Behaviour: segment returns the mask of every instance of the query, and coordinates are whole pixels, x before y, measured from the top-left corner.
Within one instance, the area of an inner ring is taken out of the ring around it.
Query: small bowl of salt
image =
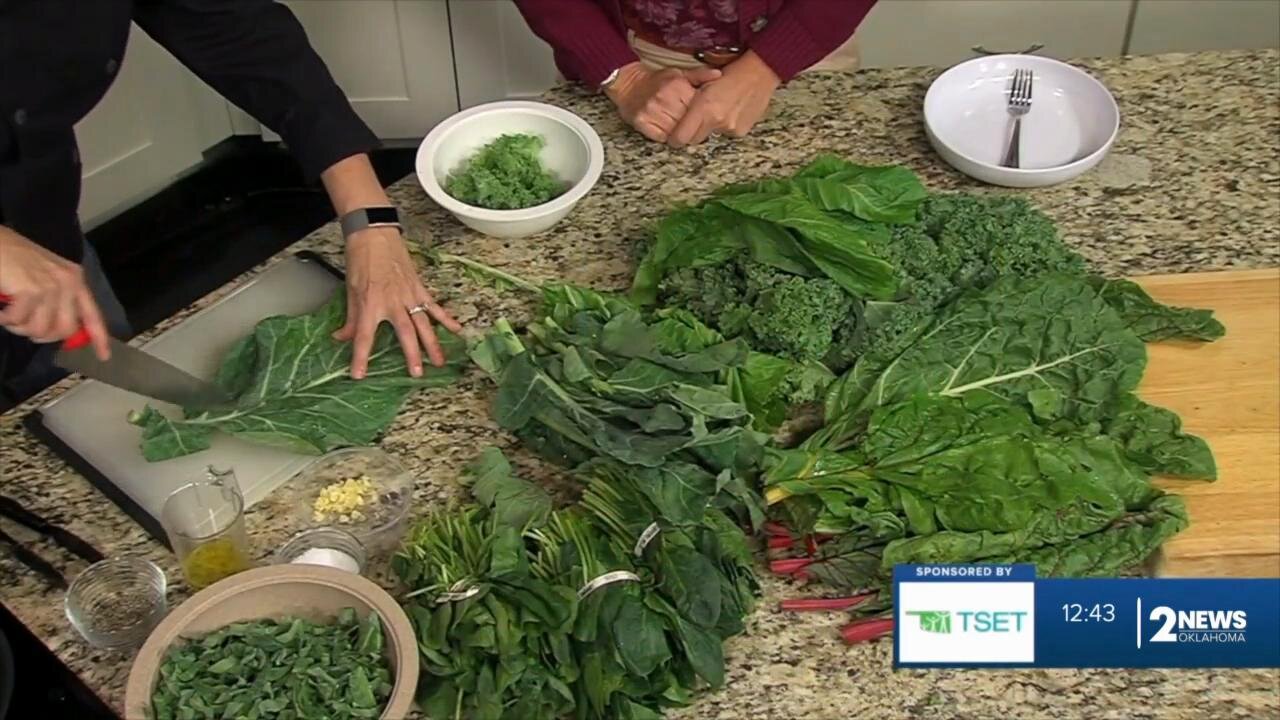
[[[299,564],[320,565],[337,569],[356,574],[362,574],[367,559],[365,548],[355,536],[343,529],[332,527],[319,527],[306,530],[296,534],[285,543],[276,553],[276,564]]]

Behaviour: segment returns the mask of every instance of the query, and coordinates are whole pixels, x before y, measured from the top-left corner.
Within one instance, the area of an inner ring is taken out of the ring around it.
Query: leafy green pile
[[[321,717],[337,720],[378,719],[392,691],[392,676],[383,651],[383,630],[376,612],[360,620],[353,609],[347,607],[330,625],[294,618],[235,623],[204,636],[170,648],[161,666],[149,709],[150,720],[193,720],[197,718],[235,718],[247,720],[308,720]]]
[[[633,467],[606,460],[593,461],[579,471],[587,489],[581,505],[552,512],[545,491],[513,475],[501,453],[491,447],[469,468],[473,493],[480,504],[431,514],[416,526],[392,564],[410,589],[405,605],[417,631],[424,669],[419,685],[419,703],[428,717],[464,717],[488,720],[557,720],[562,717],[657,720],[663,708],[687,705],[696,689],[724,683],[723,638],[741,632],[757,591],[744,534],[715,504],[717,478],[695,468],[684,473]]]
[[[564,192],[566,185],[542,165],[539,154],[546,142],[541,136],[527,134],[505,134],[486,145],[448,175],[444,189],[454,198],[473,206],[490,209],[508,210],[532,207],[549,201]]]
[[[1221,325],[1192,311],[1160,306],[1130,283],[1103,283],[1076,275],[1054,274],[1037,277],[1002,276],[985,289],[967,291],[941,310],[895,354],[867,353],[831,388],[826,402],[826,426],[795,450],[772,450],[766,461],[766,498],[775,514],[800,535],[816,532],[836,536],[803,562],[785,564],[786,573],[801,573],[847,590],[887,588],[893,565],[900,563],[1034,562],[1042,575],[1113,575],[1138,564],[1188,523],[1181,500],[1150,485],[1151,474],[1212,480],[1216,474],[1212,454],[1202,439],[1183,433],[1176,415],[1143,402],[1134,393],[1147,362],[1143,336],[1207,340],[1222,334]],[[1117,311],[1117,292],[1128,300]]]
[[[392,329],[384,323],[376,333],[366,377],[357,381],[348,376],[353,346],[333,340],[331,334],[344,324],[346,316],[345,291],[340,291],[321,310],[308,315],[271,317],[259,322],[252,333],[234,346],[223,360],[214,382],[235,400],[219,408],[185,408],[182,420],[171,419],[149,406],[129,414],[129,422],[142,427],[141,452],[148,461],[160,461],[208,449],[215,429],[250,441],[307,454],[320,454],[340,447],[369,444],[393,420],[404,400],[416,389],[449,385],[459,377],[465,355],[462,340],[443,329],[436,330],[449,363],[441,369],[428,365],[419,379],[407,373],[402,351]]]
[[[864,167],[823,155],[791,177],[724,188],[700,207],[676,210],[660,224],[655,243],[637,271],[631,292],[638,301],[683,308],[728,337],[744,337],[752,348],[814,367],[821,365],[841,373],[865,352],[892,352],[940,307],[968,287],[984,287],[1005,274],[1032,277],[1051,272],[1085,273],[1083,260],[1061,242],[1053,223],[1021,197],[927,194],[913,173],[902,167]],[[802,393],[791,393],[793,403],[811,400]]]
[[[728,341],[685,312],[671,309],[648,314],[625,299],[558,282],[540,286],[464,258],[439,254],[436,261],[459,264],[485,279],[537,293],[542,301],[536,317],[519,335],[506,319],[500,318],[486,338],[471,349],[472,360],[499,385],[491,410],[500,425],[546,458],[570,468],[597,456],[652,469],[676,458],[726,476],[727,487],[743,501],[740,508],[758,526],[763,514],[756,495],[748,486],[765,438],[751,426],[778,419],[785,410],[780,393],[791,363],[749,350],[741,340]]]
[[[889,240],[891,224],[911,222],[926,193],[916,177],[903,167],[861,167],[830,156],[822,156],[791,177],[725,187],[702,205],[677,209],[660,223],[655,240],[636,272],[630,297],[637,302],[683,308],[728,337],[744,337],[753,348],[798,362],[797,373],[824,363],[838,365],[840,353],[862,333],[859,298],[893,300],[900,282],[893,267],[875,252]],[[791,392],[792,401],[810,400],[801,392]]]

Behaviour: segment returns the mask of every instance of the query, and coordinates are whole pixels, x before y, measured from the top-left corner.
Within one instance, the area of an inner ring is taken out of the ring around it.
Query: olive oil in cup
[[[222,471],[209,467],[205,478],[182,486],[169,495],[162,509],[161,521],[189,585],[197,590],[251,567],[249,546],[244,524],[244,502],[233,470]]]

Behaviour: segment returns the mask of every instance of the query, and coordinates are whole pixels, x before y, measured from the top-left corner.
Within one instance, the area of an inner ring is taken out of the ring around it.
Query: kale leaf
[[[519,133],[502,135],[484,146],[448,175],[444,184],[446,192],[456,199],[473,206],[490,209],[507,210],[528,208],[548,202],[565,191],[565,184],[544,167],[538,155],[546,143],[542,136]]]

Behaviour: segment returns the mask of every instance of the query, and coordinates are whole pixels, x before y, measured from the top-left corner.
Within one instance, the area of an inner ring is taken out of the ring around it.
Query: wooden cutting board
[[[1212,483],[1160,479],[1157,484],[1186,498],[1192,526],[1166,544],[1154,564],[1157,575],[1189,577],[1280,577],[1280,269],[1269,269],[1135,278],[1156,300],[1173,305],[1212,308],[1228,330],[1224,339],[1208,344],[1169,342],[1149,345],[1149,363],[1138,393],[1148,402],[1174,410],[1182,417],[1186,430],[1208,439],[1218,465],[1218,480]]]

